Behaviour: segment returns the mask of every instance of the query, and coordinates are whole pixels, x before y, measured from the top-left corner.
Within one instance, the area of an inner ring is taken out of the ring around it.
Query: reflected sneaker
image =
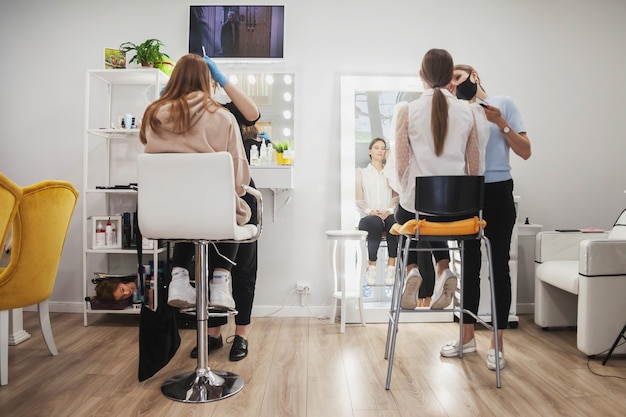
[[[209,303],[211,306],[222,307],[233,309],[235,308],[235,302],[232,295],[231,282],[231,274],[223,275],[219,279],[214,272],[213,280],[212,278],[209,282]]]
[[[417,296],[422,282],[422,278],[417,268],[413,268],[408,274],[404,291],[402,295],[400,306],[403,309],[415,309],[417,306]]]
[[[185,268],[175,267],[172,270],[172,278],[168,290],[168,304],[173,307],[182,309],[183,308],[188,308],[196,306],[196,290],[190,285],[188,272]]]
[[[457,286],[457,277],[447,268],[437,279],[432,299],[434,300],[431,305],[431,309],[443,309],[449,306],[453,299]]]
[[[384,282],[386,286],[390,286],[394,284],[395,278],[395,271],[396,267],[394,266],[387,266],[387,267],[384,278]]]
[[[374,286],[376,283],[377,274],[376,267],[375,265],[371,265],[367,267],[366,274],[366,278],[365,278],[367,286]]]
[[[487,355],[487,359],[486,361],[488,369],[492,370],[496,370],[496,362],[495,349],[489,349]],[[499,352],[500,364],[500,369],[504,368],[506,363],[504,357],[503,352]]]
[[[440,351],[441,356],[446,357],[454,357],[459,356],[459,340],[454,341],[450,342],[442,347]],[[468,342],[463,345],[463,353],[472,353],[477,351],[476,345],[475,338],[473,338]]]

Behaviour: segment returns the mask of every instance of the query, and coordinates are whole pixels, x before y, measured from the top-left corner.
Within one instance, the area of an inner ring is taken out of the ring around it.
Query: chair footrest
[[[223,306],[209,305],[207,308],[209,317],[228,317],[237,315],[239,313],[236,309]],[[179,311],[184,314],[193,315],[198,315],[195,307],[180,309]]]

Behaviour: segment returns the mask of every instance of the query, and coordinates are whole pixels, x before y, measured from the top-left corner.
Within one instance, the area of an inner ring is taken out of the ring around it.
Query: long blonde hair
[[[423,80],[434,89],[431,116],[431,129],[434,139],[435,155],[440,156],[443,152],[444,146],[448,128],[448,102],[441,88],[444,88],[452,81],[454,64],[451,56],[445,49],[431,49],[425,55],[422,61],[421,69],[420,73]]]
[[[148,143],[144,132],[148,125],[153,131],[158,133],[161,128],[161,123],[155,116],[160,108],[166,104],[170,104],[170,118],[174,124],[176,131],[181,132],[187,131],[191,126],[191,121],[189,107],[186,96],[194,92],[202,92],[204,97],[204,107],[210,112],[214,112],[222,106],[211,98],[211,75],[207,63],[197,54],[186,54],[176,63],[170,79],[160,97],[148,106],[144,114],[140,131],[140,141],[144,144]]]

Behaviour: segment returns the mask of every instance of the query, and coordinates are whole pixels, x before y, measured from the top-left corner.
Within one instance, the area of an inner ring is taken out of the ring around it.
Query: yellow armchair
[[[12,221],[17,211],[18,205],[23,193],[22,188],[0,172],[0,250],[4,250],[4,244]]]
[[[9,310],[37,304],[41,330],[47,346],[52,355],[57,355],[57,351],[50,326],[48,300],[52,292],[69,224],[77,202],[78,192],[69,182],[49,180],[37,183],[23,188],[23,192],[13,224],[13,237],[10,260],[6,268],[0,268],[0,385],[6,385],[8,381],[8,320]]]

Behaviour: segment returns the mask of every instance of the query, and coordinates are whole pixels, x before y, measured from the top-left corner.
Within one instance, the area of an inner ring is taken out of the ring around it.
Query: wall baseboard
[[[534,303],[518,303],[517,306],[517,314],[534,314]]]

